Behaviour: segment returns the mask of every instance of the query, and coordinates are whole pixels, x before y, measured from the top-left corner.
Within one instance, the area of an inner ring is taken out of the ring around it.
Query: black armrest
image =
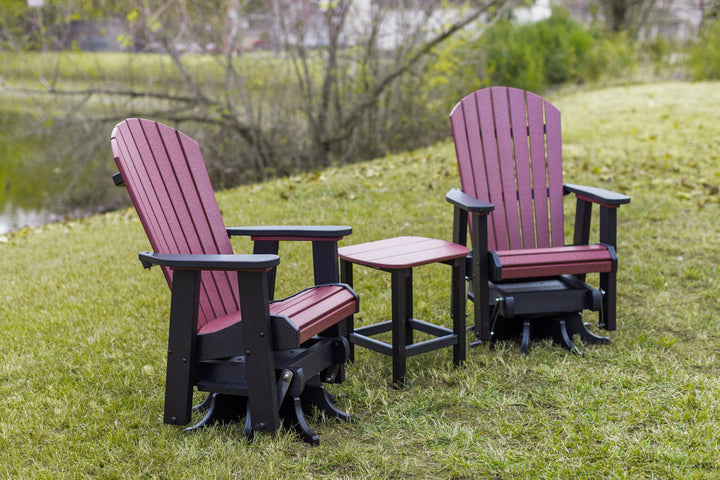
[[[600,188],[569,184],[564,184],[564,194],[571,193],[576,194],[577,206],[575,218],[575,228],[573,245],[585,245],[589,243],[591,225],[592,203],[600,205],[600,243],[606,243],[617,249],[617,210],[620,205],[630,203],[631,197]]]
[[[339,282],[337,249],[339,242],[343,237],[352,233],[352,228],[347,226],[319,225],[315,226],[290,225],[286,226],[264,226],[232,227],[225,229],[230,237],[237,235],[250,236],[254,243],[253,254],[269,254],[276,255],[279,251],[279,242],[284,241],[307,241],[312,242],[314,280],[316,285],[328,283],[335,283]],[[275,269],[268,274],[268,286],[271,300],[274,297]]]
[[[259,237],[286,237],[289,239],[302,239],[307,238],[310,242],[314,238],[342,237],[352,234],[352,228],[348,226],[318,225],[319,226],[298,226],[290,225],[288,226],[263,226],[231,227],[227,228],[228,235],[233,236],[237,235]]]
[[[139,258],[145,268],[149,268],[154,265],[166,266],[173,269],[186,270],[266,270],[276,266],[280,263],[279,256],[270,254],[249,255],[207,254],[170,254],[150,252],[140,252]]]
[[[594,203],[598,203],[610,206],[618,206],[624,204],[630,203],[631,197],[621,194],[600,188],[577,185],[569,184],[564,184],[564,193],[573,193],[582,198]]]
[[[486,214],[492,212],[494,209],[494,204],[478,199],[467,194],[458,189],[451,189],[446,195],[446,200],[452,204],[468,212]]]

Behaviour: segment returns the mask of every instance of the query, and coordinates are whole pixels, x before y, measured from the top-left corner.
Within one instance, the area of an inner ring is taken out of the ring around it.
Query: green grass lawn
[[[359,348],[345,384],[335,387],[341,407],[359,416],[357,424],[311,421],[321,438],[320,447],[308,447],[286,431],[245,442],[240,424],[215,427],[190,434],[162,423],[169,292],[159,270],[143,271],[136,254],[149,246],[132,209],[0,236],[0,478],[327,478],[636,479],[712,479],[720,477],[720,268],[720,83],[664,83],[552,94],[550,99],[562,110],[566,181],[603,187],[631,195],[633,201],[619,210],[619,269],[618,328],[608,346],[585,346],[582,358],[544,341],[533,343],[528,357],[519,356],[519,344],[510,342],[470,349],[465,368],[452,369],[450,349],[414,357],[408,362],[409,386],[401,391],[390,386],[390,359]],[[451,237],[451,208],[443,194],[458,183],[452,144],[446,144],[340,168],[238,188],[217,195],[227,224],[350,224],[355,231],[343,245],[399,235]],[[449,325],[449,269],[443,265],[416,268],[416,317]],[[355,286],[361,297],[360,325],[390,316],[389,275],[357,268]],[[281,248],[278,294],[291,293],[310,276],[307,244]],[[250,243],[236,242],[236,251],[250,251]],[[566,219],[568,239],[573,215]],[[110,179],[98,188],[114,188]]]

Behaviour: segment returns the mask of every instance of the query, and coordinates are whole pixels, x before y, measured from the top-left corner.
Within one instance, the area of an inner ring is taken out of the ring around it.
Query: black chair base
[[[588,329],[588,324],[582,321],[582,316],[578,313],[538,317],[516,317],[512,318],[498,317],[493,330],[490,344],[500,341],[516,340],[519,338],[521,342],[521,352],[524,356],[528,353],[529,345],[532,340],[552,339],[554,343],[559,345],[576,354],[583,355],[583,351],[573,344],[572,340],[577,334],[583,343],[590,344],[606,344],[610,342],[610,338],[597,335]],[[481,342],[472,342],[470,346],[478,346]]]
[[[307,443],[314,445],[319,445],[319,436],[313,432],[305,418],[305,414],[310,414],[315,409],[327,418],[333,418],[348,422],[354,421],[356,417],[340,410],[333,403],[332,397],[320,383],[319,381],[306,385],[302,393],[298,396],[286,395],[280,408],[280,415],[286,427],[291,428]],[[251,426],[251,413],[247,407],[247,397],[218,393],[211,393],[207,399],[195,408],[196,411],[206,411],[205,416],[196,424],[185,429],[185,431],[193,431],[209,426],[239,422],[244,418],[244,436],[252,441],[255,433]]]

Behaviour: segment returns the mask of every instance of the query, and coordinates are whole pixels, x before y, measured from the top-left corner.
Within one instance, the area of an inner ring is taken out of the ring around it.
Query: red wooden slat
[[[460,172],[462,190],[468,194],[482,200],[491,201],[487,181],[483,144],[480,134],[479,119],[477,105],[481,103],[489,102],[490,96],[489,91],[481,90],[464,98],[451,114],[451,123],[456,150],[457,161]],[[489,245],[491,249],[495,248],[495,228],[490,228],[488,233],[489,237]],[[492,216],[489,224],[493,225]]]
[[[227,314],[210,320],[197,330],[199,334],[207,334],[216,332],[224,329],[241,321],[242,320],[241,313],[239,310],[232,312]]]
[[[534,264],[543,265],[548,265],[565,263],[586,262],[602,261],[611,260],[611,258],[607,251],[598,251],[559,252],[555,251],[543,252],[539,252],[529,255],[507,255],[507,252],[497,252],[503,268],[517,266]]]
[[[549,261],[545,258],[539,259],[536,261],[527,261],[530,259],[525,259],[526,261],[519,261],[515,262],[503,260],[503,271],[518,268],[528,268],[535,267],[543,269],[550,269],[558,266],[579,264],[577,265],[607,264],[612,265],[611,259],[603,258],[593,258],[589,257],[583,258],[578,258],[556,257]]]
[[[147,174],[138,160],[140,156],[135,142],[128,126],[137,120],[131,119],[118,125],[113,132],[115,142],[114,147],[115,159],[132,201],[135,206],[142,224],[154,249],[161,248],[163,252],[169,249],[167,242],[162,235],[163,229],[158,223],[159,219],[156,215],[151,215],[152,209],[149,193],[152,190],[145,185]],[[169,285],[172,285],[172,273],[168,268],[162,268],[163,272]]]
[[[287,317],[300,329],[300,343],[304,342],[341,320],[356,312],[356,298],[346,289],[339,286],[322,286],[307,290],[287,299],[274,302],[270,304],[270,313],[274,315],[282,315]],[[240,312],[236,311],[217,318],[205,325],[199,330],[199,334],[207,334],[220,331],[240,321],[241,317]]]
[[[132,146],[132,150],[127,157],[119,160],[130,166],[137,174],[133,177],[129,177],[125,184],[130,193],[136,192],[136,196],[141,196],[145,201],[140,204],[134,202],[139,215],[144,224],[153,250],[168,253],[176,253],[189,252],[185,243],[181,238],[176,237],[175,233],[180,229],[180,225],[171,208],[169,209],[171,195],[167,190],[163,182],[164,173],[161,173],[151,143],[156,145],[156,150],[164,151],[162,144],[157,148],[158,141],[157,134],[153,130],[153,126],[143,125],[146,121],[135,119],[131,119],[122,124],[126,133],[127,144]],[[215,316],[214,312],[201,307],[198,324],[203,325],[208,319]],[[168,284],[172,286],[172,271],[167,268],[163,268]],[[203,288],[201,299],[206,296]],[[206,301],[200,303],[207,305]],[[149,229],[146,223],[150,225]]]
[[[532,93],[526,91],[527,110],[529,130],[529,139],[532,168],[533,193],[535,217],[535,227],[537,247],[549,247],[550,245],[547,193],[546,157],[544,128],[543,99]]]
[[[340,321],[356,312],[356,305],[355,300],[348,299],[338,308],[334,311],[323,310],[319,308],[312,312],[305,312],[304,318],[300,315],[294,317],[293,322],[300,324],[300,333],[299,342],[303,343],[324,330],[336,324]],[[312,321],[305,321],[307,319]]]
[[[528,140],[528,128],[525,97],[525,92],[519,89],[511,88],[508,93],[510,102],[510,111],[513,133],[517,181],[517,191],[519,206],[522,237],[522,248],[534,248],[536,244],[532,186]]]
[[[141,121],[135,120],[128,122],[129,132],[137,150],[137,156],[134,160],[141,181],[141,185],[149,201],[150,209],[146,214],[153,214],[158,220],[159,231],[153,232],[157,237],[150,240],[159,243],[163,242],[168,251],[175,251],[182,248],[182,239],[177,238],[174,233],[180,226],[174,213],[168,206],[170,201],[168,192],[163,183],[164,172],[160,171],[160,167],[152,146],[158,142],[156,136],[151,131],[149,135],[145,132]]]
[[[176,176],[174,164],[181,163],[184,158],[184,154],[180,148],[174,129],[151,121],[140,120],[140,125],[148,143],[155,161],[156,172],[150,178],[154,187],[159,194],[162,207],[169,224],[170,232],[176,244],[176,249],[171,253],[220,253],[215,251],[208,251],[203,247],[202,232],[193,227],[193,219],[187,205],[192,199],[185,198],[190,194],[179,183]],[[229,312],[223,306],[213,274],[202,272],[201,277],[200,312],[199,327],[205,324],[208,320]]]
[[[185,185],[181,185],[176,171],[180,166],[174,166],[173,163],[179,164],[184,155],[174,131],[168,127],[145,121],[143,125],[146,135],[153,140],[151,147],[155,156],[161,181],[168,193],[164,200],[167,209],[174,212],[177,223],[173,225],[173,231],[176,236],[183,239],[183,243],[178,243],[179,253],[222,253],[214,249],[209,251],[202,243],[201,239],[208,239],[208,232],[202,230],[202,226],[194,225],[194,219],[187,205],[196,202],[197,198],[188,198],[193,192]],[[186,228],[193,225],[195,228]],[[156,188],[160,188],[159,184]]]
[[[290,316],[295,314],[336,294],[345,290],[341,285],[327,285],[302,291],[295,295],[272,303],[271,306],[271,312],[274,314],[280,314]]]
[[[128,190],[134,203],[140,206],[138,213],[148,234],[153,249],[156,245],[166,249],[170,249],[169,242],[170,238],[166,238],[163,233],[169,229],[160,209],[154,189],[150,185],[148,173],[144,164],[139,161],[141,155],[140,146],[131,129],[138,122],[133,119],[121,124],[120,129],[124,156],[120,159],[124,161],[118,164],[122,174],[127,176],[131,184]]]
[[[432,247],[443,245],[446,241],[422,237],[410,236],[403,236],[369,242],[357,245],[353,245],[340,248],[345,252],[357,254],[363,253],[370,258],[381,258],[385,256],[391,256],[408,252],[415,252],[425,250]]]
[[[355,298],[347,289],[337,286],[328,286],[315,288],[301,293],[284,301],[272,303],[270,308],[271,313],[286,316],[300,329],[300,343],[304,342],[322,331],[355,312]]]
[[[422,243],[427,239],[424,237],[416,237],[407,236],[403,237],[397,237],[374,241],[341,247],[338,251],[342,251],[346,256],[347,254],[358,255],[368,253],[372,254],[384,248],[389,248],[406,245],[409,247],[415,243]]]
[[[197,204],[197,199],[193,198],[192,183],[182,185],[176,176],[178,170],[187,160],[179,145],[175,130],[148,120],[141,120],[131,127],[148,174],[147,179],[157,196],[158,208],[167,223],[164,234],[170,237],[168,253],[220,253],[212,245],[207,229],[203,230],[204,217],[198,222],[193,220],[193,212],[189,211],[190,206]],[[201,327],[208,320],[224,314],[231,310],[223,304],[221,291],[215,278],[227,274],[203,272],[201,276],[200,318],[198,323]],[[230,305],[236,308],[237,302],[231,302]]]
[[[176,192],[169,191],[163,179],[167,175],[162,166],[163,159],[158,157],[167,157],[164,148],[155,131],[154,132],[140,121],[134,120],[128,122],[129,133],[136,147],[136,156],[133,156],[133,163],[138,170],[140,185],[134,188],[142,188],[148,202],[149,209],[145,210],[142,214],[148,216],[152,215],[156,219],[157,230],[152,232],[151,244],[156,251],[171,253],[180,253],[189,251],[185,237],[177,234],[181,229],[181,225],[174,210],[171,206],[171,198]],[[132,184],[128,188],[133,188]]]
[[[174,202],[174,207],[178,213],[180,224],[186,226],[180,230],[186,232],[190,249],[188,253],[231,254],[232,248],[212,188],[206,190],[210,182],[198,144],[187,136],[165,125],[159,125],[159,133],[167,150],[167,158],[173,158],[173,162],[166,165],[168,178],[172,179],[174,188],[178,189],[178,197],[185,200]],[[231,272],[202,272],[202,284],[208,296],[206,308],[212,308],[216,316],[239,308],[239,302],[237,298],[237,276]],[[198,188],[198,184],[202,184],[204,188]],[[222,235],[218,235],[217,231],[222,231]]]
[[[547,153],[549,192],[550,222],[552,241],[552,246],[564,246],[563,183],[562,160],[561,121],[560,111],[548,102],[544,101],[545,111]]]
[[[197,142],[177,131],[177,133],[187,160],[187,170],[189,174],[189,178],[184,177],[185,170],[178,173],[183,176],[183,181],[193,184],[187,186],[188,192],[194,188],[202,208],[202,214],[206,221],[211,233],[211,237],[220,253],[226,252],[231,253],[232,249],[217,201]]]
[[[481,181],[487,183],[490,201],[494,204],[495,208],[490,215],[490,222],[493,226],[495,235],[495,249],[509,249],[507,234],[507,224],[505,216],[505,203],[501,178],[496,135],[495,116],[492,108],[486,108],[492,105],[492,96],[481,104],[477,105],[483,153],[485,160],[485,177],[481,179],[476,178],[476,182]],[[487,95],[492,95],[490,90]]]
[[[532,278],[554,276],[567,274],[572,275],[592,273],[604,273],[612,271],[612,262],[594,262],[570,264],[559,264],[550,266],[546,265],[533,265],[514,268],[502,269],[502,280],[506,280]]]
[[[519,206],[517,193],[515,158],[511,128],[508,95],[508,89],[503,87],[493,87],[491,91],[492,95],[492,106],[494,114],[498,151],[499,168],[501,177],[500,183],[503,194],[504,212],[495,209],[494,215],[500,215],[504,213],[507,235],[508,248],[513,249],[522,248],[522,242],[518,210]]]
[[[465,99],[456,105],[450,115],[451,128],[455,146],[458,166],[460,173],[461,187],[463,191],[473,196],[477,196],[474,183],[473,164],[471,158],[469,142],[465,117]]]
[[[496,252],[502,265],[502,271],[501,275],[503,280],[548,276],[564,274],[581,274],[597,272],[607,272],[612,271],[613,263],[610,253],[604,245],[585,245],[576,246],[500,251]]]
[[[520,249],[499,251],[502,255],[511,256],[535,256],[539,254],[554,253],[569,253],[594,252],[598,251],[603,252],[609,252],[606,246],[602,244],[591,244],[589,245],[572,245],[560,247],[549,247],[533,249]]]

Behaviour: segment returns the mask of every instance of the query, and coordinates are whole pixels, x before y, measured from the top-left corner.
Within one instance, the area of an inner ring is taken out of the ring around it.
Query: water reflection
[[[12,101],[8,108],[0,101],[0,234],[27,226],[37,226],[49,221],[47,210],[43,205],[48,187],[44,179],[48,174],[36,164],[35,159],[43,143],[41,133],[32,133],[32,121],[12,108]],[[0,97],[0,100],[10,101],[6,98]]]
[[[34,136],[24,135],[14,135],[2,130],[3,116],[0,108],[0,235],[28,226],[35,227],[51,222],[60,221],[67,217],[75,218],[118,208],[127,203],[127,195],[124,190],[114,187],[111,176],[115,171],[109,149],[105,143],[84,141],[70,132],[55,133],[55,138],[51,138],[49,133],[43,132]],[[77,142],[63,142],[60,138],[78,138]],[[48,144],[54,148],[45,148]]]
[[[8,232],[14,230],[29,226],[36,227],[52,221],[57,220],[56,216],[44,211],[28,210],[16,207],[11,204],[5,204],[0,212],[0,235]]]
[[[13,159],[5,157],[1,161],[6,165],[0,165],[0,234],[2,234],[28,226],[34,227],[52,221],[52,216],[44,204],[47,200],[49,192],[47,184],[41,180],[42,172],[31,167],[27,169],[38,175],[29,175],[16,166],[12,165]]]
[[[73,174],[69,172],[56,176],[56,181],[47,182],[48,177],[30,176],[15,170],[3,169],[0,164],[0,235],[26,227],[36,227],[47,223],[61,221],[67,218],[78,218],[101,212],[121,208],[127,201],[125,191],[114,186],[109,173],[104,172],[98,173],[92,171],[92,165]],[[74,177],[65,181],[60,178]],[[96,176],[100,179],[84,178]],[[38,173],[38,169],[33,169],[33,173]]]

